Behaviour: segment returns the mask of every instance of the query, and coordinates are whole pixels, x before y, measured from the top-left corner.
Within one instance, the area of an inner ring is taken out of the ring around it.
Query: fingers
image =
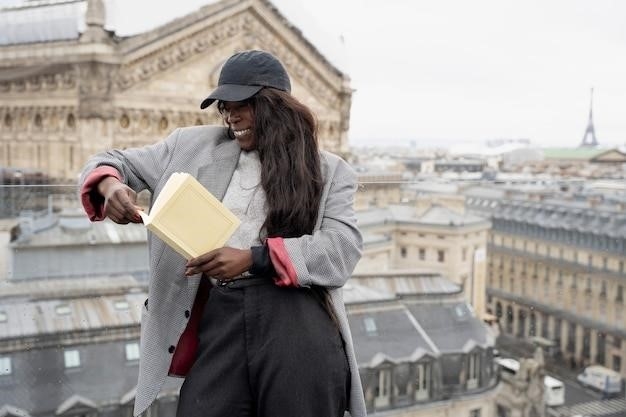
[[[126,224],[130,222],[137,223],[142,222],[138,212],[141,208],[134,204],[136,197],[136,193],[126,185],[119,183],[111,190],[105,198],[105,215],[112,219],[115,223]]]
[[[240,275],[252,266],[252,260],[251,251],[227,247],[223,247],[207,253],[196,258],[189,260],[186,266],[185,276],[189,276],[201,273],[219,279],[229,279]]]
[[[187,262],[185,275],[190,276],[202,272],[210,276],[214,276],[209,273],[209,271],[215,272],[216,263],[215,259],[219,252],[219,249],[209,252],[198,257],[192,259]]]

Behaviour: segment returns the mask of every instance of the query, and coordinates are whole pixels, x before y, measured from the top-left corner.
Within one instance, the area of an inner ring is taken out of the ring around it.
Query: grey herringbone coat
[[[361,236],[357,228],[353,208],[353,200],[356,189],[356,176],[347,163],[333,154],[321,152],[321,161],[325,183],[315,230],[312,235],[285,239],[285,246],[296,271],[300,286],[319,285],[328,288],[345,343],[352,374],[350,412],[353,417],[361,417],[366,415],[362,389],[343,300],[340,288],[350,276],[361,254]],[[125,150],[113,150],[94,156],[87,164],[81,177],[81,185],[90,171],[101,165],[112,165],[122,174],[124,182],[136,191],[149,189],[155,197],[173,172],[187,172],[195,176],[217,199],[222,199],[238,161],[240,149],[236,142],[228,138],[225,127],[213,126],[195,126],[176,130],[165,140],[150,146]],[[135,417],[145,411],[157,396],[166,378],[172,356],[169,346],[176,346],[187,322],[184,312],[192,308],[199,282],[199,276],[189,278],[184,276],[186,260],[154,236],[149,235],[151,281],[149,285],[149,307],[143,309],[141,324],[141,351],[134,411]]]

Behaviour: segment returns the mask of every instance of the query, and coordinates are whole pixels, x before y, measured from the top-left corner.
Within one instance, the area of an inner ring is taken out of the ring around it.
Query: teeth
[[[245,130],[233,131],[233,132],[236,137],[240,137],[245,135],[249,133],[250,133],[251,129],[243,129]]]

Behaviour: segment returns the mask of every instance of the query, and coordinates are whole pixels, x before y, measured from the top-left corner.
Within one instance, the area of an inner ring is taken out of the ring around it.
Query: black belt
[[[234,288],[243,288],[251,286],[268,284],[272,284],[273,282],[272,278],[262,277],[246,277],[242,278],[227,280],[222,280],[218,279],[215,285],[221,287]]]

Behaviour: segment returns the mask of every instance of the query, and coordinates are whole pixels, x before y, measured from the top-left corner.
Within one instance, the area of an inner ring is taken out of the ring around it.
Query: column
[[[583,327],[578,324],[575,325],[576,333],[574,350],[575,352],[574,356],[578,364],[580,364],[582,360],[583,337]]]
[[[596,329],[590,329],[590,363],[596,363],[596,359],[598,346],[597,341],[598,333]]]
[[[568,334],[569,324],[566,320],[562,320],[561,323],[561,339],[560,343],[561,347],[561,351],[565,354],[567,354]]]

